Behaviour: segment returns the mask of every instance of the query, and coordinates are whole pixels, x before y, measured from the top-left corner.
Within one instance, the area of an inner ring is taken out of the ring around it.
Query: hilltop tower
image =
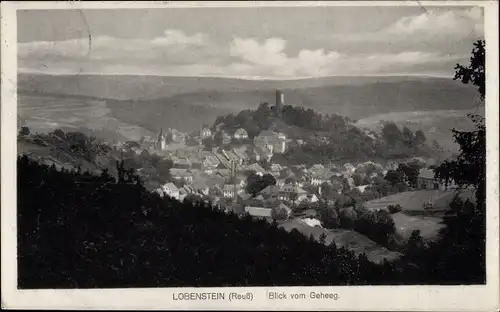
[[[276,90],[276,95],[275,106],[276,114],[279,118],[281,116],[283,107],[284,105],[284,94],[282,91],[278,90]]]

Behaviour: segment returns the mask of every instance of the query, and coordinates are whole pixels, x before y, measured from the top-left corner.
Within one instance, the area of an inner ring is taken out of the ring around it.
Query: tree
[[[334,199],[337,194],[338,194],[337,192],[331,184],[325,182],[320,185],[321,189],[321,195],[322,197],[327,199],[330,200]]]
[[[26,126],[22,126],[19,132],[19,135],[22,136],[28,136],[30,133],[30,129]]]
[[[276,179],[270,174],[266,174],[262,176],[259,175],[254,172],[250,172],[247,177],[247,182],[246,189],[248,193],[254,195],[254,196],[269,185],[276,185]]]
[[[416,185],[416,181],[418,176],[420,172],[420,167],[417,163],[413,162],[409,162],[411,163],[404,164],[404,163],[399,165],[398,167],[398,171],[403,173],[410,186],[414,187]]]
[[[402,211],[402,207],[398,204],[394,205],[388,205],[387,208],[389,212],[389,213],[394,214],[399,212]]]
[[[335,209],[331,207],[324,207],[324,209],[320,210],[320,215],[321,223],[322,221],[324,227],[329,229],[338,228],[340,225],[340,219],[336,209]]]
[[[172,180],[170,172],[170,170],[173,166],[173,164],[172,160],[168,159],[162,159],[157,162],[156,170],[158,174],[164,181],[168,181]],[[156,160],[152,161],[155,162]]]
[[[278,206],[274,207],[273,207],[271,211],[271,216],[273,219],[274,220],[284,220],[288,219],[288,213],[286,209],[282,207]]]
[[[59,129],[55,129],[57,130],[54,130],[53,134],[58,137],[61,138],[65,138],[65,134],[63,130]]]
[[[403,135],[402,133],[395,123],[390,122],[386,122],[388,123],[385,123],[382,129],[382,136],[387,143],[391,146],[395,145],[403,140]]]
[[[419,255],[422,255],[423,249],[426,247],[424,242],[420,234],[420,230],[415,230],[413,231],[412,231],[411,235],[406,244],[405,249],[405,254],[409,259],[416,260],[418,260],[414,258],[421,256]]]
[[[418,146],[423,145],[426,141],[426,137],[423,131],[421,130],[417,130],[415,134],[414,141],[413,139],[413,144],[414,146]]]
[[[404,142],[407,146],[413,146],[414,142],[416,138],[416,134],[414,135],[410,129],[405,126],[403,128],[402,135]]]
[[[404,173],[400,171],[396,170],[389,170],[386,174],[384,178],[393,186],[398,185],[396,184],[400,183],[404,182]]]
[[[472,51],[472,55],[470,59],[470,66],[464,66],[456,63],[455,69],[455,73],[454,80],[461,80],[462,84],[467,84],[471,83],[476,86],[478,91],[480,95],[481,100],[484,100],[485,96],[485,40],[479,40],[474,43],[474,47]]]
[[[362,185],[364,178],[363,180],[363,175],[359,174],[360,173],[355,173],[352,177],[354,182],[354,186],[358,186]]]
[[[461,187],[472,186],[475,190],[475,203],[455,201],[450,214],[445,220],[447,226],[441,233],[441,242],[433,246],[429,251],[441,256],[436,260],[436,273],[447,278],[452,278],[456,274],[461,274],[460,281],[484,283],[486,278],[485,258],[486,244],[486,149],[486,128],[483,116],[469,115],[475,126],[474,131],[464,131],[452,130],[454,139],[460,146],[460,152],[456,159],[445,161],[434,170],[436,177],[447,182],[453,181]],[[460,80],[465,84],[471,83],[476,86],[481,100],[485,99],[485,42],[479,39],[474,45],[469,66],[457,64],[454,80]]]

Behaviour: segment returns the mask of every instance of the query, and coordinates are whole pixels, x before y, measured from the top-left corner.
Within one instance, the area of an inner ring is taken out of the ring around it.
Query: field
[[[414,230],[420,230],[420,235],[424,240],[428,241],[435,240],[438,236],[439,230],[445,227],[441,222],[442,220],[439,218],[427,217],[421,217],[409,216],[403,213],[399,212],[391,215],[396,227],[396,232],[402,239],[407,240],[410,238],[411,234]]]
[[[402,206],[402,212],[391,215],[395,224],[397,233],[404,239],[408,239],[413,230],[420,230],[422,238],[429,240],[433,240],[437,237],[439,230],[444,227],[441,223],[443,214],[448,208],[457,190],[449,189],[451,190],[423,190],[404,192],[369,201],[364,204],[366,208],[372,210],[387,210],[387,205],[394,205],[398,204]],[[460,193],[462,198],[473,199],[473,193],[470,189]],[[434,208],[430,209],[424,209],[424,204],[430,202],[434,204]]]
[[[389,196],[369,201],[365,203],[365,208],[372,210],[381,210],[379,209],[387,210],[387,206],[398,204],[403,208],[403,212],[424,211],[424,204],[430,202],[435,203],[435,210],[444,210],[448,208],[448,205],[452,200],[455,190],[419,190],[417,191],[411,191],[394,194]]]
[[[88,98],[76,97],[67,97],[19,94],[18,99],[18,114],[20,119],[26,122],[32,132],[49,132],[59,128],[65,131],[79,131],[106,139],[111,141],[113,140],[130,139],[137,140],[143,135],[154,135],[153,133],[133,124],[127,123],[111,116],[111,110],[108,106],[106,101]]]
[[[333,229],[332,230],[309,226],[297,219],[291,219],[279,225],[286,230],[290,231],[295,228],[296,229],[308,237],[312,234],[315,239],[319,239],[319,238],[323,232],[326,236],[326,243],[328,244],[334,241],[337,247],[344,247],[352,251],[357,255],[365,253],[369,260],[373,262],[380,263],[385,258],[389,261],[394,260],[400,257],[400,253],[391,251],[374,242],[367,237],[353,230]]]

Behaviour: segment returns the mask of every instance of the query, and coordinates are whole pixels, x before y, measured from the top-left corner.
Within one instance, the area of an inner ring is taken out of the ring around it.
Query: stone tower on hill
[[[284,104],[284,94],[282,91],[278,90],[276,90],[275,110],[277,117],[281,117]]]

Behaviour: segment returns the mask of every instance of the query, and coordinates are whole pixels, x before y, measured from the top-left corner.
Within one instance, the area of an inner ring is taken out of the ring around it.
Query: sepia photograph
[[[2,286],[7,283],[20,296],[31,291],[98,291],[104,303],[107,291],[116,291],[106,304],[122,309],[118,302],[151,290],[169,289],[161,306],[197,309],[204,306],[253,309],[286,307],[292,309],[371,309],[417,308],[432,311],[439,290],[454,291],[454,297],[442,295],[442,309],[498,309],[498,8],[494,1],[460,2],[371,2],[360,5],[347,1],[324,3],[225,3],[99,2],[77,3],[2,2],[2,106],[2,221],[2,257]],[[385,295],[356,304],[355,290],[381,289]],[[408,300],[391,305],[406,289]],[[153,299],[142,307],[137,297],[133,308],[153,307]],[[470,288],[474,292],[466,306],[461,304]],[[93,309],[91,295],[80,304]],[[410,293],[410,285],[420,294],[416,298]],[[4,241],[13,245],[4,250]]]

